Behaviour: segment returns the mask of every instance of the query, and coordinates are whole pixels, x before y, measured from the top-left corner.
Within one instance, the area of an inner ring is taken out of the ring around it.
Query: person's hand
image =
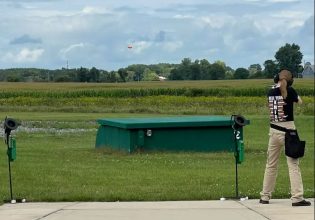
[[[298,98],[298,104],[302,104],[303,102],[301,98],[300,97],[299,95]]]

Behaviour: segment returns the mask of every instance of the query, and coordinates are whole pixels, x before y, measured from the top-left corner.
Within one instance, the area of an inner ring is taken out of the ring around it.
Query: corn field
[[[266,106],[266,94],[271,84],[270,80],[222,80],[220,81],[145,82],[135,83],[108,83],[104,84],[72,83],[0,83],[0,111],[5,112],[17,111],[66,112],[133,113],[181,114],[233,114],[237,113],[248,114],[268,114]],[[297,93],[302,97],[304,104],[296,107],[296,114],[313,115],[314,109],[314,88],[312,80],[298,79],[295,81]]]

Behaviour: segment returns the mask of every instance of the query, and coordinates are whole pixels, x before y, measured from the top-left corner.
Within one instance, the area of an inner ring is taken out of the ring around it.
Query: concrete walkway
[[[292,207],[290,199],[282,200],[273,199],[269,205],[265,205],[259,204],[257,199],[241,201],[236,200],[214,201],[185,201],[163,202],[79,202],[57,203],[31,203],[5,204],[0,207],[0,219],[3,220],[192,220],[231,220],[229,219],[238,220],[295,220],[299,219],[304,220],[314,220],[314,199],[308,199],[312,202],[312,206],[306,207]]]

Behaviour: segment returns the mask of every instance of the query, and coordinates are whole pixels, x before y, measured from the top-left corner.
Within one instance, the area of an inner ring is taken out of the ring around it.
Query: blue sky
[[[92,67],[108,70],[114,70],[134,64],[180,63],[183,58],[200,59],[207,59],[210,63],[220,60],[235,69],[239,67],[248,68],[250,64],[263,64],[266,59],[274,59],[275,52],[286,43],[295,43],[299,45],[304,56],[303,60],[314,63],[314,0],[190,0],[160,0],[156,1],[140,0],[127,1],[122,0],[0,0],[0,68],[27,67],[54,69],[59,69],[66,66],[68,60],[69,68]],[[128,49],[128,45],[132,45],[132,49]]]

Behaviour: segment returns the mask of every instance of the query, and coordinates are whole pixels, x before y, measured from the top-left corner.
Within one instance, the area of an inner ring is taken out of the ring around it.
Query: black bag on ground
[[[301,141],[299,138],[297,130],[290,130],[288,128],[285,134],[285,155],[294,158],[304,157],[305,145],[305,141]]]

